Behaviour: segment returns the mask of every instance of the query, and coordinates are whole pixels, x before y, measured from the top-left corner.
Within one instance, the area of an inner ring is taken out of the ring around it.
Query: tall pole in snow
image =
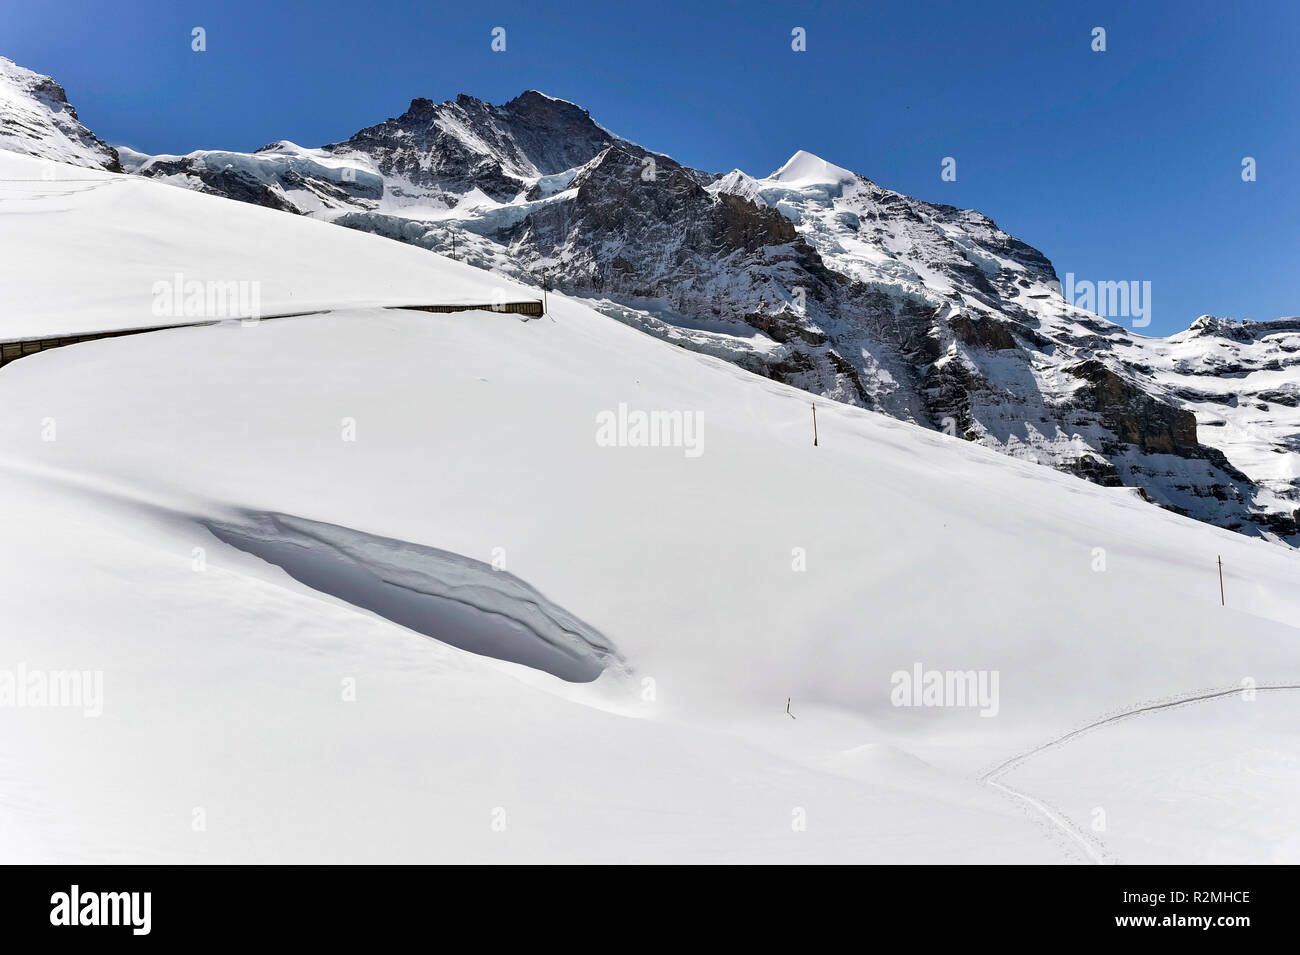
[[[1224,596],[1224,589],[1222,569],[1222,561],[1221,554],[1218,558],[1218,562],[1221,596],[1221,605],[1227,606]]]
[[[814,446],[818,446],[818,440],[816,416],[816,412],[815,401],[812,405],[812,412],[814,428]]]

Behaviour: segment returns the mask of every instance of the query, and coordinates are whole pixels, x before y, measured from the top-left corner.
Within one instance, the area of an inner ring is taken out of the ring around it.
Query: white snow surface
[[[538,301],[539,292],[383,238],[337,228],[320,221],[183,190],[140,177],[75,168],[0,151],[0,180],[0,194],[0,244],[6,251],[6,281],[0,285],[0,339],[7,340],[204,321],[240,315],[208,312],[192,313],[165,307],[177,297],[161,290],[198,282],[203,290],[244,282],[250,299],[255,289],[262,317],[345,306],[478,304]]]
[[[855,173],[831,163],[805,150],[798,150],[781,168],[770,175],[769,179],[795,188],[814,185],[829,185],[854,182],[859,178]]]
[[[400,299],[490,301],[500,278],[397,243],[140,179],[104,175],[94,183],[44,184],[0,200],[0,253],[14,266],[0,292],[6,333],[151,326],[149,282],[175,272],[217,280],[258,278],[277,307],[329,312],[255,325],[235,321],[76,344],[20,359],[0,370],[0,577],[8,583],[0,669],[101,672],[102,716],[73,708],[0,705],[0,855],[12,862],[322,861],[1155,862],[1295,862],[1297,690],[1265,690],[1126,718],[1022,760],[1018,758],[1105,717],[1215,689],[1300,684],[1296,553],[1174,515],[1136,499],[881,415],[818,398],[816,447],[807,394],[657,340],[557,294],[541,321],[479,311],[435,315],[374,307]],[[413,626],[395,610],[397,589],[442,600],[482,584],[489,608],[523,623],[515,636],[597,648],[604,672],[585,682],[455,645],[439,613]],[[966,707],[893,706],[891,676],[919,664],[928,670],[997,671],[997,715]],[[699,415],[703,452],[597,443],[597,417],[620,406]],[[308,552],[259,558],[247,536]],[[487,585],[484,563],[513,576]],[[0,172],[31,161],[0,153]]]

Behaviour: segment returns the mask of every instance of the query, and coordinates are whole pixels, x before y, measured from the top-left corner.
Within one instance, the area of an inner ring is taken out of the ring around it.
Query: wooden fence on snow
[[[0,341],[0,367],[26,356],[62,346],[108,338],[180,328],[196,327],[217,324],[217,320],[211,320],[91,333]],[[538,301],[503,303],[499,305],[412,305],[387,307],[436,313],[448,313],[473,310],[484,310],[502,313],[540,317],[544,314],[542,303]],[[256,321],[263,321],[317,314],[323,314],[325,310],[261,316]]]

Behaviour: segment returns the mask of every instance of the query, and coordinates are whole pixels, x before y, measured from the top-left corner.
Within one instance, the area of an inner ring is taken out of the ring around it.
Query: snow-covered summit
[[[831,163],[807,151],[799,150],[782,166],[768,177],[769,180],[797,188],[812,185],[825,185],[852,182],[859,178],[855,173]]]
[[[754,202],[759,205],[766,205],[761,193],[761,187],[760,182],[739,169],[734,169],[706,187],[713,194],[727,194],[739,196]]]

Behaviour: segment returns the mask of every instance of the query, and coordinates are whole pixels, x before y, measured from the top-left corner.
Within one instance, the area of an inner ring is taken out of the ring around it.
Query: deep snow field
[[[1106,489],[873,413],[817,399],[817,447],[808,395],[644,335],[557,294],[540,320],[482,310],[432,315],[377,306],[536,298],[494,276],[382,238],[140,179],[48,164],[0,151],[3,188],[0,192],[0,330],[5,338],[155,325],[150,288],[158,280],[259,281],[263,312],[328,309],[305,317],[177,329],[76,344],[24,358],[0,369],[0,579],[5,580],[0,669],[102,671],[102,715],[75,708],[0,706],[0,856],[11,862],[291,861],[754,862],[1300,862],[1300,690],[1262,688],[1300,684],[1300,558],[1291,550],[1175,516],[1124,490]],[[893,705],[891,676],[921,668],[997,673],[997,707]],[[696,415],[698,448],[614,446],[597,440],[598,419],[620,407]],[[1242,687],[1247,679],[1262,689],[1139,713],[1048,746],[1079,728],[1136,709]]]

